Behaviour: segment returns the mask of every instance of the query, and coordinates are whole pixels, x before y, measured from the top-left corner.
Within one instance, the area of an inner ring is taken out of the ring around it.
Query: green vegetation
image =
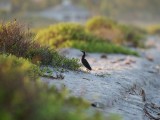
[[[89,52],[96,52],[111,53],[120,53],[125,54],[136,55],[137,57],[138,53],[136,53],[136,52],[121,46],[117,45],[116,45],[109,43],[106,44],[106,42],[102,41],[84,42],[85,41],[74,42],[74,40],[72,44],[73,46],[74,47],[80,49],[85,50]]]
[[[39,63],[42,65],[50,65],[54,67],[61,67],[66,69],[77,70],[80,66],[77,59],[69,59],[63,56],[60,56],[56,51],[45,46],[42,47],[38,42],[33,41],[33,39],[34,35],[27,30],[26,29],[23,25],[15,21],[4,24],[6,23],[1,24],[0,29],[0,52],[3,53],[7,53],[12,54],[18,57],[23,57],[28,59],[34,63],[36,64]]]
[[[8,77],[10,77],[10,74],[9,73],[12,72],[14,73],[14,71],[10,71],[11,69],[15,70],[14,69],[21,71],[19,70],[25,71],[25,75],[29,77],[32,80],[34,80],[38,78],[41,73],[41,71],[37,65],[33,64],[27,60],[23,58],[22,57],[18,58],[15,56],[11,55],[1,54],[0,57],[0,65],[1,67],[0,68],[3,70],[0,72],[4,72],[7,71],[8,73],[9,74]]]
[[[0,27],[0,72],[0,120],[51,120],[104,120],[108,119],[111,120],[120,119],[120,117],[116,115],[112,115],[111,117],[107,118],[103,116],[98,112],[89,110],[90,104],[86,101],[81,98],[70,96],[68,92],[65,88],[57,89],[53,86],[48,86],[47,84],[40,82],[39,75],[43,74],[39,67],[33,63],[41,62],[42,65],[50,65],[75,70],[79,68],[79,64],[78,64],[76,59],[68,59],[60,55],[55,51],[45,46],[41,47],[43,46],[32,40],[34,35],[29,32],[26,32],[25,27],[22,26],[15,21],[5,24],[1,24]]]
[[[113,43],[123,45],[127,45],[137,47],[141,47],[145,46],[143,44],[144,41],[143,40],[145,35],[145,31],[139,28],[132,26],[123,25],[116,22],[108,18],[104,17],[97,17],[90,19],[86,24],[87,29],[91,32],[103,39],[108,40]]]
[[[0,119],[3,120],[54,120],[52,119],[60,120],[101,120],[104,118],[98,113],[92,113],[88,111],[89,104],[83,100],[84,99],[69,96],[66,90],[66,89],[57,90],[56,88],[52,86],[52,87],[40,82],[37,78],[38,72],[38,68],[34,65],[26,60],[22,58],[18,58],[14,56],[0,55],[0,79],[1,77],[0,84]]]
[[[122,46],[117,45],[110,43],[106,40],[103,38],[98,37],[100,36],[95,35],[90,32],[83,26],[79,24],[69,23],[59,23],[61,24],[57,24],[45,29],[39,30],[35,38],[35,40],[39,42],[44,45],[49,45],[50,47],[55,49],[65,47],[72,47],[87,51],[92,52],[100,52],[113,53],[117,53],[128,54],[137,55],[137,53],[129,49]]]
[[[149,34],[160,35],[160,25],[151,25],[153,26],[149,26],[147,29],[147,30]]]

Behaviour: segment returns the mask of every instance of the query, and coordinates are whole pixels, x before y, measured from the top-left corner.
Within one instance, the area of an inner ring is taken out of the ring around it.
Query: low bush
[[[1,72],[3,73],[4,71],[4,74],[7,70],[8,74],[8,77],[10,77],[10,72],[13,72],[14,74],[14,69],[21,71],[21,70],[24,71],[25,71],[25,75],[28,76],[29,76],[29,78],[33,80],[38,78],[41,73],[41,71],[37,65],[31,63],[27,60],[23,58],[17,58],[16,56],[4,54],[0,54],[0,64]],[[12,69],[13,69],[13,71],[9,71]],[[18,75],[17,77],[19,77]]]
[[[1,24],[0,31],[0,44],[1,48],[0,49],[2,53],[2,50],[5,54],[5,52],[13,54],[20,57],[20,56],[24,56],[29,48],[30,48],[32,44],[33,47],[32,40],[32,38],[30,33],[27,31],[26,33],[26,29],[24,25],[23,27],[23,25],[18,23],[19,22],[13,21],[15,22],[3,23]],[[35,45],[34,47],[36,47]]]
[[[58,24],[51,26],[50,27],[39,31],[34,39],[44,45],[48,45],[52,48],[57,49],[55,48],[67,47],[71,47],[76,48],[90,52],[97,52],[114,53],[130,54],[134,55],[137,54],[136,52],[132,51],[129,49],[122,46],[111,44],[107,41],[105,41],[105,39],[99,37],[95,35],[94,35],[87,30],[86,30],[84,26],[78,24],[68,23],[61,23],[63,24]]]
[[[70,59],[69,59],[64,56],[59,55],[56,51],[52,50],[51,50],[47,47],[40,47],[42,48],[32,49],[28,50],[27,55],[26,53],[26,57],[30,59],[32,62],[36,64],[37,62],[37,61],[42,63],[39,64],[45,65],[49,65],[53,67],[59,67],[72,70],[78,70],[81,65],[79,64],[79,60],[74,58]]]
[[[36,66],[21,58],[18,58],[14,56],[9,55],[9,56],[4,55],[0,55],[0,107],[0,119],[3,120],[101,120],[104,118],[98,113],[92,112],[88,110],[89,104],[82,99],[80,98],[73,97],[68,95],[68,93],[65,89],[57,90],[55,87],[46,85],[45,83],[41,83],[35,76],[37,76],[37,68]]]
[[[104,17],[95,17],[87,21],[86,26],[87,29],[94,34],[108,41],[108,40],[113,43],[123,45],[137,47],[143,47],[144,42],[143,40],[146,32],[143,30],[137,27],[126,25],[120,24],[108,18]]]
[[[41,46],[38,42],[33,41],[33,34],[27,30],[27,28],[23,25],[15,21],[14,22],[4,23],[1,24],[0,29],[0,52],[3,53],[7,53],[15,55],[19,57],[22,57],[30,59],[33,63],[35,63],[39,62],[43,65],[51,65],[54,67],[62,67],[67,69],[76,70],[80,67],[80,64],[79,64],[77,59],[69,59],[63,56],[60,56],[56,51],[45,46]]]
[[[147,33],[148,32],[140,28],[133,26],[129,25],[131,26],[127,25],[129,26],[125,25],[119,25],[119,27],[124,35],[123,34],[124,39],[123,37],[124,41],[123,44],[126,45],[136,47],[143,47],[141,48],[145,47],[144,44],[145,41],[144,40],[145,36]]]
[[[116,27],[117,23],[118,22],[111,20],[113,19],[106,18],[108,17],[102,17],[98,16],[96,17],[95,17],[87,21],[86,26],[88,30],[93,31],[98,30],[102,28],[111,29],[113,29],[115,25]]]
[[[84,26],[80,25],[81,24],[69,23],[60,23],[55,25],[48,27],[50,28],[43,29],[38,31],[38,33],[35,38],[37,41],[43,44],[49,45],[53,48],[59,48],[64,47],[65,43],[66,43],[70,40],[78,40],[89,41],[93,40],[98,39],[97,37],[89,33],[85,30]]]
[[[133,55],[138,56],[138,53],[127,48],[119,46],[120,45],[115,45],[111,43],[106,44],[106,42],[102,41],[86,42],[82,41],[76,42],[78,41],[72,41],[72,46],[76,48],[84,50],[89,52],[93,52],[97,51],[95,52],[111,53],[126,54],[126,55],[130,54],[128,55]]]
[[[147,29],[148,33],[154,35],[160,35],[160,25],[151,25],[153,26],[149,26]]]

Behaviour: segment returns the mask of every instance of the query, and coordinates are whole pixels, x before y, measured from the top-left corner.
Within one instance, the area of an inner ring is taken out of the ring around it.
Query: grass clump
[[[59,24],[58,24],[51,26],[50,27],[39,31],[36,36],[35,39],[41,43],[41,44],[48,45],[52,48],[56,49],[58,48],[67,47],[71,47],[76,48],[90,52],[99,52],[112,53],[116,53],[129,54],[136,55],[137,53],[127,48],[118,45],[112,44],[104,39],[105,38],[100,38],[99,36],[95,35],[90,32],[83,26],[79,24],[69,23],[61,23]]]
[[[80,66],[77,59],[69,59],[63,56],[60,56],[56,51],[45,46],[41,46],[39,43],[34,41],[33,38],[34,37],[32,33],[22,24],[18,23],[17,21],[13,21],[13,22],[6,23],[2,23],[0,27],[0,52],[3,53],[7,53],[15,55],[15,56],[27,58],[31,60],[34,63],[40,62],[42,66],[43,65],[50,65],[54,67],[61,67],[66,69],[77,70]]]
[[[125,45],[129,46],[138,47],[143,47],[144,42],[143,39],[145,35],[145,31],[137,27],[126,25],[120,24],[106,17],[95,17],[87,21],[86,26],[87,29],[94,34],[102,38],[115,44]]]
[[[83,100],[84,99],[69,96],[66,90],[66,89],[57,90],[54,86],[50,87],[43,83],[43,85],[37,78],[37,72],[35,72],[35,65],[21,58],[18,58],[14,56],[9,55],[9,56],[4,55],[0,55],[0,79],[1,77],[0,84],[0,119],[3,120],[55,120],[101,120],[104,118],[98,113],[92,113],[88,111],[89,104]]]

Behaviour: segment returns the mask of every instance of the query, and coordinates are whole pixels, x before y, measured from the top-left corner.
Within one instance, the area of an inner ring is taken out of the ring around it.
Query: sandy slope
[[[84,67],[82,67],[82,71],[75,72],[71,71],[66,72],[62,73],[57,72],[56,74],[61,74],[64,76],[64,80],[54,79],[42,78],[43,81],[49,84],[53,84],[59,87],[65,86],[70,90],[72,95],[79,96],[84,98],[97,107],[92,107],[92,109],[96,109],[102,111],[106,116],[110,113],[117,113],[121,115],[126,120],[149,120],[148,114],[145,114],[144,110],[144,106],[153,102],[157,104],[155,105],[160,105],[160,72],[159,68],[160,60],[160,49],[158,48],[159,42],[154,38],[148,38],[155,40],[155,48],[147,50],[141,50],[140,52],[143,57],[139,57],[120,55],[112,55],[93,53],[88,53],[86,58],[89,62],[93,69],[90,73],[86,73]],[[64,49],[60,52],[68,57],[81,58],[82,53],[78,50],[74,49]],[[151,111],[150,115],[154,115],[154,117],[158,117],[156,113]],[[53,75],[54,76],[55,72]]]

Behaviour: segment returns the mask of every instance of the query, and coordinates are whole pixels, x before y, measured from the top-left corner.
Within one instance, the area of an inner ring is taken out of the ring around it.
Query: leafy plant
[[[84,50],[89,52],[93,52],[97,51],[95,52],[111,53],[127,54],[138,56],[138,53],[127,48],[119,46],[120,45],[115,45],[111,43],[106,44],[106,42],[102,41],[97,41],[89,42],[79,41],[81,42],[72,41],[73,47]]]
[[[38,78],[40,74],[41,75],[42,74],[41,71],[37,65],[31,63],[27,60],[23,58],[19,57],[21,58],[17,58],[16,56],[4,54],[0,54],[0,61],[2,72],[6,72],[7,71],[9,73],[10,68],[11,69],[15,69],[21,71],[19,70],[25,71],[26,76],[27,76],[31,77],[29,78],[33,80]],[[8,73],[8,77],[10,77],[10,73],[9,75]],[[10,72],[12,72],[11,70]],[[13,72],[14,74],[14,71]]]
[[[113,29],[113,27],[117,25],[117,22],[112,20],[112,19],[107,18],[107,17],[106,17],[99,16],[95,17],[87,21],[86,26],[88,30],[93,31],[97,30],[98,29],[104,28],[109,29]]]
[[[52,50],[51,50],[47,47],[43,47],[35,49],[30,49],[26,55],[26,57],[30,59],[33,63],[37,63],[37,61],[39,61],[41,65],[49,65],[53,67],[59,67],[72,70],[76,70],[80,68],[78,67],[82,66],[79,64],[79,60],[74,58],[70,59],[69,59],[64,56],[59,55],[56,51]]]
[[[57,90],[55,87],[46,85],[45,83],[41,83],[37,78],[32,76],[37,76],[37,71],[35,71],[36,66],[24,59],[9,55],[9,56],[4,55],[0,55],[0,79],[1,77],[0,84],[0,119],[3,120],[45,120],[43,119],[52,120],[54,119],[59,120],[101,120],[105,118],[97,112],[90,112],[88,108],[89,108],[89,103],[80,98],[73,97],[68,95],[68,93],[66,89]]]
[[[123,25],[119,25],[120,28],[124,35],[124,44],[126,44],[136,47],[144,47],[144,44],[145,40],[144,42],[145,35],[148,33],[146,31],[140,28],[133,26],[129,25],[131,26],[127,25],[129,26]]]
[[[38,31],[38,34],[37,34],[35,39],[40,42],[44,44],[52,46],[52,48],[59,48],[63,46],[63,45],[61,44],[66,43],[70,40],[83,40],[87,41],[88,39],[88,41],[93,39],[97,39],[97,37],[85,31],[85,29],[82,25],[73,23],[61,23],[51,26],[48,28]]]
[[[98,52],[115,53],[130,54],[134,55],[138,54],[136,52],[132,51],[129,49],[122,46],[119,46],[114,44],[110,44],[110,42],[106,41],[105,40],[105,39],[99,37],[86,30],[84,26],[78,24],[68,23],[62,23],[51,26],[50,27],[39,31],[35,37],[36,41],[40,42],[41,44],[48,45],[52,48],[70,47],[76,48],[90,52]]]
[[[3,23],[2,22],[0,29],[0,46],[1,46],[0,50],[3,52],[10,53],[20,57],[20,56],[24,56],[24,55],[30,47],[32,44],[33,46],[32,41],[31,35],[28,31],[27,33],[23,25],[18,23],[19,22],[13,21],[14,22],[5,23],[7,24]]]
[[[159,24],[157,25],[153,25],[148,27],[147,30],[150,34],[156,35],[160,35],[160,25]]]
[[[45,46],[41,46],[38,42],[33,41],[33,34],[26,29],[23,25],[15,21],[13,22],[5,23],[1,24],[0,29],[0,52],[3,53],[7,53],[15,55],[19,57],[22,57],[30,59],[32,62],[36,64],[39,63],[42,65],[51,65],[54,67],[61,67],[66,69],[77,70],[80,66],[77,59],[69,59],[63,56],[60,56],[56,51]]]
[[[95,17],[89,20],[88,21],[86,24],[86,28],[91,32],[96,35],[108,41],[108,40],[113,43],[121,45],[137,47],[144,47],[144,42],[143,40],[146,33],[145,30],[138,28],[138,27],[126,25],[120,24],[106,17],[104,17],[98,16],[100,17]]]

